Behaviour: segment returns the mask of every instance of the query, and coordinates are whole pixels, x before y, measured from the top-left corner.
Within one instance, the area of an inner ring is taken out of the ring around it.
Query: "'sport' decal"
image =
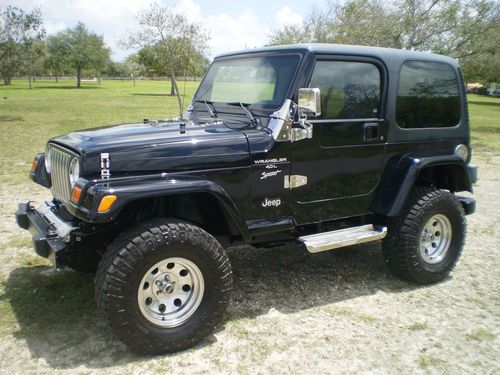
[[[262,172],[260,179],[260,180],[264,180],[270,177],[272,177],[276,176],[282,172],[282,170],[273,170],[275,171],[266,172]]]

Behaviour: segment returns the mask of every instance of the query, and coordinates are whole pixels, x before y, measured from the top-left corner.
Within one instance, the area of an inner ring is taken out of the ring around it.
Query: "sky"
[[[230,0],[158,0],[160,4],[172,7],[177,11],[184,14],[191,21],[200,23],[209,31],[211,38],[209,43],[210,51],[210,58],[222,53],[249,48],[260,47],[266,44],[272,31],[288,24],[300,24],[305,16],[309,14],[315,5],[322,5],[321,1],[295,0],[280,1],[252,0],[240,1]],[[128,31],[132,31],[138,27],[135,17],[139,9],[146,8],[153,0],[38,0],[34,1],[24,0],[0,0],[0,6],[11,5],[19,7],[25,10],[29,10],[38,5],[42,12],[44,23],[48,34],[52,34],[69,27],[73,27],[77,22],[81,21],[91,30],[104,37],[105,42],[112,50],[112,58],[116,61],[122,61],[135,50],[122,50],[118,42]]]

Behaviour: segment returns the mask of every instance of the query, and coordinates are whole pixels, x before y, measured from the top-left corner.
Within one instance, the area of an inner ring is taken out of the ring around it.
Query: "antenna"
[[[188,50],[188,60],[186,65],[185,66],[184,83],[183,87],[182,102],[182,107],[184,110],[185,106],[185,97],[186,87],[187,73],[188,67],[190,60],[191,45]],[[181,115],[181,119],[183,115],[183,113],[182,112]]]

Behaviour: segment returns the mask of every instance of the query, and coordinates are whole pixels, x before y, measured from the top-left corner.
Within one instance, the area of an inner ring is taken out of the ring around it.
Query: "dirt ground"
[[[44,260],[33,255],[28,234],[16,227],[13,216],[18,201],[49,198],[48,192],[29,183],[20,187],[0,186],[0,306],[0,373],[120,373],[241,373],[245,374],[342,373],[406,374],[411,373],[500,374],[500,261],[498,255],[500,240],[500,157],[491,155],[477,161],[480,179],[474,190],[478,205],[476,214],[468,218],[468,238],[462,258],[451,277],[438,285],[419,287],[402,282],[389,274],[384,264],[379,243],[332,252],[310,255],[298,247],[283,247],[272,249],[234,248],[229,250],[235,277],[233,297],[223,325],[209,338],[190,351],[157,357],[141,357],[130,353],[124,345],[117,341],[98,316],[94,302],[92,277],[69,271],[54,272]]]

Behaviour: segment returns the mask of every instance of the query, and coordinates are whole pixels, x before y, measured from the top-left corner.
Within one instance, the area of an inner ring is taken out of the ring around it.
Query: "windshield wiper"
[[[260,126],[260,121],[257,119],[256,118],[249,108],[250,106],[250,104],[248,103],[236,102],[230,102],[225,104],[233,106],[238,106],[242,108],[247,116],[250,120],[251,124],[255,126]]]
[[[217,113],[214,106],[212,101],[202,100],[195,100],[195,102],[205,104],[212,118],[217,118]]]

